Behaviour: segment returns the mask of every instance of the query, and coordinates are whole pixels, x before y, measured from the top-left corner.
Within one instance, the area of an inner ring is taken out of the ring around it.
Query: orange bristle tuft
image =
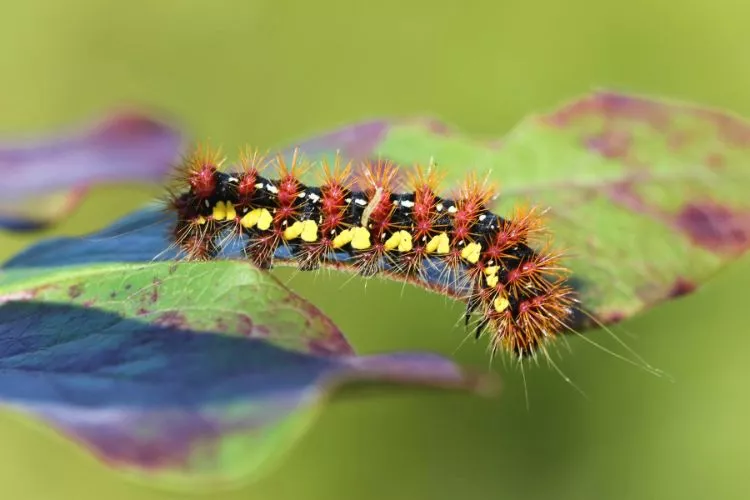
[[[476,207],[486,207],[496,194],[497,190],[496,186],[490,182],[488,176],[480,183],[476,176],[476,173],[472,172],[467,175],[464,182],[459,189],[458,198],[467,209],[473,209]]]
[[[376,190],[381,189],[386,192],[391,192],[399,186],[394,183],[400,168],[389,160],[380,160],[373,162],[362,162],[361,169],[357,178],[357,183],[363,190],[369,194],[373,194]]]
[[[439,187],[445,177],[445,173],[439,173],[434,164],[430,163],[426,169],[421,165],[417,164],[407,176],[408,184],[411,189],[415,193],[415,197],[419,197],[419,193],[428,194],[434,196],[439,192]]]
[[[292,154],[292,159],[288,162],[286,161],[283,155],[279,154],[276,159],[276,164],[278,172],[279,184],[285,182],[295,186],[299,184],[299,180],[309,168],[309,162],[303,159],[300,153],[299,148],[295,148]]]
[[[352,183],[352,166],[351,162],[347,162],[345,165],[341,166],[341,156],[337,153],[334,157],[333,165],[326,159],[321,160],[322,174],[321,185],[331,187],[336,186],[342,189],[347,190],[351,189]]]

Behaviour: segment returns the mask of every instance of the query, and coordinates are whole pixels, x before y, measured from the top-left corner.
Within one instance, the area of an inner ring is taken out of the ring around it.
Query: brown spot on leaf
[[[73,285],[68,288],[68,295],[71,299],[75,299],[79,297],[83,292],[83,286],[81,285]]]
[[[693,243],[706,249],[714,252],[726,254],[737,254],[742,253],[750,247],[750,212],[736,210],[711,202],[704,202],[700,203],[687,203],[674,218],[675,225],[688,236]]]
[[[180,328],[185,328],[189,325],[187,319],[184,315],[177,311],[168,311],[159,315],[152,323],[167,327]]]
[[[250,337],[254,335],[255,326],[253,320],[248,315],[242,314],[238,316],[237,321],[238,331],[241,335]]]
[[[694,143],[696,139],[696,134],[694,130],[674,130],[669,132],[666,138],[668,147],[673,151],[679,151]]]
[[[598,153],[607,158],[622,158],[627,156],[632,146],[632,137],[630,133],[624,131],[612,130],[606,130],[596,134],[589,136],[584,139],[584,143],[586,147]]]
[[[636,190],[636,185],[634,180],[625,180],[627,181],[616,182],[602,188],[612,201],[632,211],[639,213],[649,213],[654,216],[658,216],[653,210]]]
[[[694,244],[716,253],[735,255],[743,253],[750,248],[750,211],[733,209],[713,202],[693,202],[685,204],[677,214],[670,213],[650,204],[640,196],[632,182],[627,181],[613,184],[603,190],[613,202],[634,212],[647,215],[683,233]]]
[[[455,132],[449,125],[444,122],[437,120],[433,119],[429,119],[425,121],[427,129],[431,132],[437,135],[448,136]]]
[[[353,354],[352,348],[346,341],[342,334],[331,335],[321,338],[311,339],[308,343],[308,349],[311,354],[321,356],[339,356],[343,354]]]
[[[159,288],[162,283],[161,279],[157,278],[153,278],[153,284],[150,295],[150,302],[153,303],[157,302],[159,297]]]
[[[736,147],[746,147],[750,146],[750,128],[747,123],[733,116],[722,113],[712,110],[702,110],[703,114],[711,118],[716,125],[719,137],[729,145]]]
[[[228,325],[225,319],[221,317],[220,317],[216,319],[215,324],[216,331],[222,332],[226,332],[228,329]]]
[[[674,283],[671,289],[668,294],[668,297],[673,298],[677,298],[691,293],[695,291],[698,286],[693,282],[681,277],[679,277]]]
[[[136,312],[137,315],[141,316],[146,315],[150,313],[150,311],[144,308],[139,308]]]
[[[251,331],[247,335],[248,337],[259,338],[267,338],[271,337],[271,330],[268,326],[264,325],[255,325]]]
[[[709,167],[714,170],[723,170],[726,166],[726,160],[725,156],[719,153],[712,153],[707,155],[705,159],[705,164]]]

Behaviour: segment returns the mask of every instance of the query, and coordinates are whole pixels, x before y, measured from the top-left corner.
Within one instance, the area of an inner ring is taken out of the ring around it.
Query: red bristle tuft
[[[286,162],[282,155],[278,156],[276,161],[279,177],[277,184],[278,192],[276,196],[278,203],[278,207],[274,219],[277,231],[283,231],[281,224],[294,218],[298,208],[298,198],[302,188],[302,184],[300,178],[308,166],[301,158],[299,154],[299,150],[295,149],[290,162]]]
[[[490,185],[487,179],[480,184],[472,172],[467,178],[459,191],[459,195],[456,201],[456,211],[453,217],[454,223],[453,238],[456,243],[469,239],[471,235],[471,228],[480,212],[487,209],[487,205],[493,197],[495,192],[494,187]]]
[[[339,207],[345,204],[345,199],[347,192],[351,190],[352,185],[351,172],[351,163],[348,163],[342,167],[340,163],[340,158],[337,154],[332,167],[328,161],[323,161],[322,165],[323,169],[323,178],[321,184],[321,190],[328,199],[329,207]]]
[[[184,176],[194,195],[201,199],[205,199],[210,198],[216,188],[216,173],[224,161],[220,148],[215,149],[208,145],[204,146],[200,145],[192,154],[185,159],[183,167]]]
[[[324,235],[328,235],[333,231],[339,228],[343,221],[347,205],[345,200],[347,195],[350,191],[352,183],[351,174],[351,162],[342,167],[340,163],[340,158],[337,154],[332,167],[327,161],[323,161],[323,168],[324,176],[321,185],[321,212],[323,216],[321,228]]]
[[[265,156],[261,154],[257,149],[252,150],[246,147],[240,154],[239,161],[242,172],[237,188],[237,194],[241,202],[246,202],[250,200],[256,188],[257,179],[263,169],[267,168],[268,162]]]
[[[415,240],[420,242],[429,239],[432,235],[432,230],[436,221],[440,215],[436,209],[439,188],[442,177],[437,172],[431,163],[426,171],[420,166],[416,166],[410,176],[410,184],[414,193],[414,205],[412,209]]]
[[[398,166],[387,160],[380,160],[373,163],[368,162],[364,164],[361,172],[362,184],[366,194],[370,200],[362,220],[362,225],[366,227],[372,225],[373,232],[376,239],[387,227],[393,207],[389,199],[395,188],[394,181],[399,170]]]

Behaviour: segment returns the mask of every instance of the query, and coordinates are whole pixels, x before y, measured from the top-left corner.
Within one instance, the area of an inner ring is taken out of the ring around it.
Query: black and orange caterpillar
[[[244,239],[244,255],[259,268],[270,269],[276,262],[295,265],[301,270],[314,270],[324,266],[348,269],[367,277],[379,274],[414,283],[467,302],[466,325],[476,313],[475,337],[489,330],[492,353],[501,348],[520,357],[532,355],[547,341],[567,330],[573,313],[573,290],[567,280],[568,270],[560,264],[561,254],[552,252],[548,244],[540,249],[532,248],[531,238],[545,231],[537,209],[520,210],[506,219],[487,209],[495,190],[470,175],[452,200],[438,196],[439,181],[434,167],[415,167],[408,175],[409,190],[398,190],[396,178],[399,168],[387,160],[366,161],[353,176],[351,162],[342,167],[339,159],[320,162],[322,177],[319,187],[302,184],[300,176],[310,165],[296,151],[288,162],[282,155],[269,159],[253,151],[242,153],[236,172],[220,171],[223,159],[218,151],[200,148],[185,159],[177,178],[179,184],[170,191],[169,208],[178,214],[172,238],[189,260],[215,259],[225,242],[235,237]],[[269,167],[277,174],[272,178],[260,175]]]

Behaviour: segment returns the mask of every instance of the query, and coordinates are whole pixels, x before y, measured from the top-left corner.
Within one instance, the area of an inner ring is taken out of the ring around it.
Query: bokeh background
[[[380,116],[431,115],[481,137],[499,137],[527,113],[544,110],[597,87],[688,99],[750,115],[749,3],[733,0],[525,1],[281,1],[27,0],[2,2],[0,21],[0,134],[22,134],[50,130],[122,104],[149,105],[182,121],[191,136],[222,143],[230,153],[246,141],[269,149],[350,122]],[[636,499],[749,498],[747,459],[750,455],[747,285],[750,281],[750,258],[729,267],[697,293],[627,321],[625,339],[644,357],[674,376],[674,383],[654,377],[575,339],[559,366],[587,392],[584,398],[544,365],[527,373],[531,406],[527,411],[519,371],[496,365],[506,388],[501,397],[489,400],[462,394],[400,390],[362,398],[348,392],[336,399],[278,470],[260,482],[212,498],[289,500],[316,499]],[[463,331],[452,327],[462,309],[437,296],[391,283],[347,281],[345,276],[296,277],[290,285],[331,315],[361,353],[401,349],[426,349],[450,355],[466,365],[487,368],[484,344],[468,343],[456,351]],[[0,499],[176,499],[191,496],[128,482],[64,440],[3,414],[0,418]],[[79,233],[95,229],[157,195],[158,187],[126,186],[97,190],[56,233]],[[32,239],[0,235],[0,258],[6,258]],[[402,317],[398,330],[382,318]],[[606,343],[606,333],[592,332],[592,339]]]

